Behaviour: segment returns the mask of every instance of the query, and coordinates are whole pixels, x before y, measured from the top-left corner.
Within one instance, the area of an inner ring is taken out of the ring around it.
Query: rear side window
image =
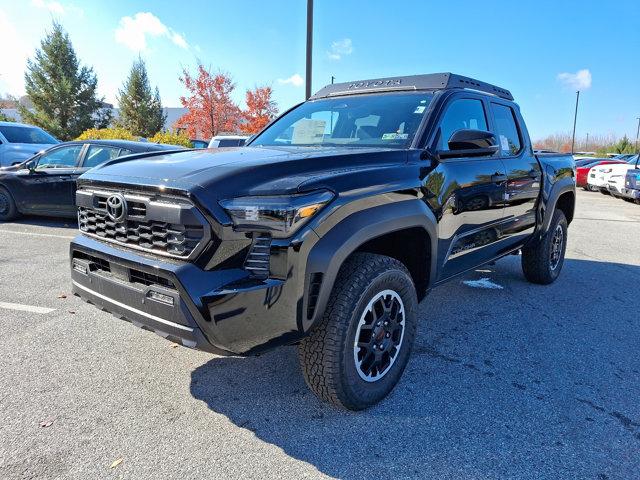
[[[512,108],[510,107],[498,104],[492,103],[492,107],[500,146],[502,153],[508,155],[516,155],[521,149],[521,140],[514,113]]]
[[[55,144],[60,143],[55,138],[43,130],[35,127],[13,126],[0,126],[0,131],[9,143],[36,144]]]
[[[448,141],[452,134],[457,131],[463,129],[488,130],[486,117],[483,105],[481,101],[476,99],[458,99],[449,104],[441,120],[440,127],[440,135],[437,150],[449,150]]]
[[[96,145],[91,145],[88,150],[84,161],[83,168],[92,168],[107,161],[118,157],[120,149],[119,147],[115,147]]]

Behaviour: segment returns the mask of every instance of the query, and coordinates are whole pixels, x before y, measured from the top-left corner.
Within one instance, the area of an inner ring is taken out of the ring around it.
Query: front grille
[[[81,231],[96,235],[107,240],[112,240],[125,245],[139,247],[143,249],[163,252],[175,256],[188,257],[203,237],[203,226],[171,224],[165,222],[128,219],[118,223],[111,220],[106,213],[91,210],[80,206],[79,213],[79,227]]]
[[[80,231],[90,236],[129,247],[176,258],[189,258],[210,239],[210,231],[204,218],[196,209],[194,205],[182,198],[162,198],[132,194],[123,194],[126,201],[126,214],[123,220],[115,221],[106,211],[108,196],[118,192],[104,191],[78,190],[77,196],[79,227]]]
[[[247,270],[255,277],[264,278],[268,277],[270,269],[270,256],[271,238],[269,235],[255,234],[253,240],[250,250],[245,260],[244,267]]]

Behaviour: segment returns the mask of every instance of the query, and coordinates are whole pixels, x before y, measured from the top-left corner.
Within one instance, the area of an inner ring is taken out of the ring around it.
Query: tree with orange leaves
[[[180,79],[190,94],[179,98],[183,106],[189,110],[178,119],[175,125],[178,128],[185,128],[191,138],[201,138],[208,139],[222,132],[233,132],[238,130],[242,117],[242,113],[240,109],[231,98],[235,85],[229,75],[221,72],[213,74],[202,65],[198,65],[197,76],[192,76],[185,68]]]
[[[257,133],[263,129],[278,113],[278,108],[276,103],[271,98],[272,92],[272,88],[268,86],[257,87],[253,90],[247,90],[246,95],[246,100],[247,108],[243,113],[245,122],[240,125],[241,130],[245,133],[252,134]]]

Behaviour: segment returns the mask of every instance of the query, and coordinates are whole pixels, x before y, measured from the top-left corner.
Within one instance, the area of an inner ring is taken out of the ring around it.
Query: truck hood
[[[197,194],[197,190],[205,190],[210,193],[215,191],[215,197],[219,199],[231,196],[297,192],[299,186],[313,179],[349,170],[406,162],[406,152],[393,149],[366,148],[321,147],[235,147],[233,148],[207,149],[170,153],[135,159],[116,159],[91,170],[80,177],[79,184],[106,183],[118,185],[184,190]]]

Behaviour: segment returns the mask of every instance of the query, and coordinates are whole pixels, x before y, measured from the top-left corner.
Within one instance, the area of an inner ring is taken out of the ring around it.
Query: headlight
[[[220,201],[220,204],[230,216],[234,224],[234,229],[238,231],[262,231],[270,233],[275,237],[281,238],[290,236],[319,211],[324,206],[333,199],[334,195],[325,189],[311,193],[282,196],[261,196],[241,197]]]

